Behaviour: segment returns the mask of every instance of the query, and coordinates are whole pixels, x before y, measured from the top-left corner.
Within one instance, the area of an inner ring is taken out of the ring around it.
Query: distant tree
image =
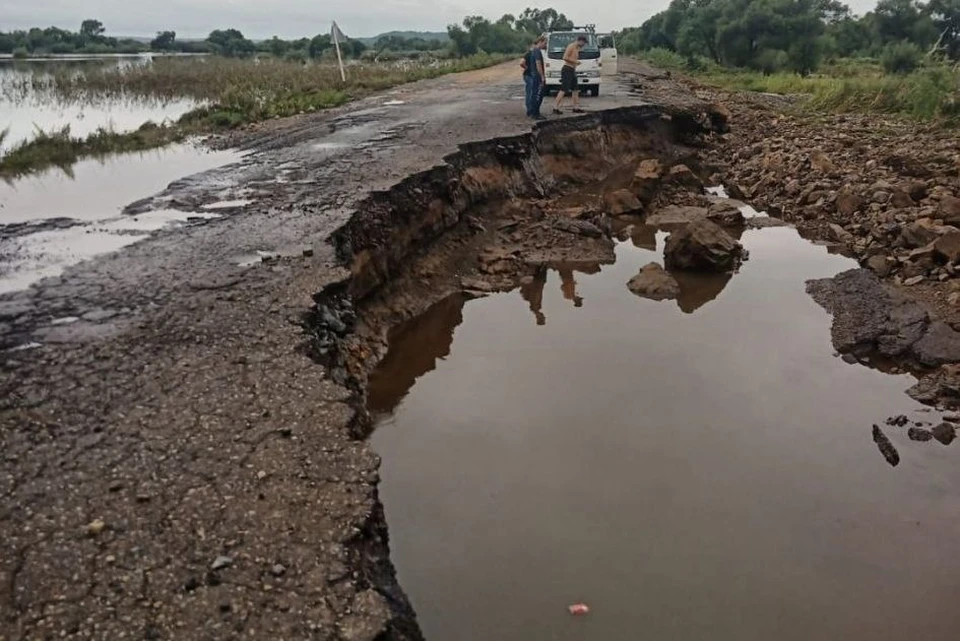
[[[207,42],[215,53],[227,57],[247,57],[254,54],[256,50],[255,44],[251,41],[246,39],[241,32],[235,29],[229,29],[225,30],[214,30],[208,37]]]
[[[104,24],[101,21],[92,19],[87,19],[82,22],[80,30],[80,36],[85,41],[95,41],[101,38],[105,32]]]
[[[173,31],[163,31],[157,33],[157,36],[150,42],[150,48],[155,51],[170,51],[175,49],[176,45],[176,33]]]
[[[333,47],[332,39],[330,34],[321,34],[314,37],[310,42],[308,48],[308,54],[311,59],[316,59],[321,57],[325,51]]]

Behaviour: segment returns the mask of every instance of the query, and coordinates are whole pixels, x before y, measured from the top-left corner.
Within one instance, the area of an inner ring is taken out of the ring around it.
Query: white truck
[[[547,46],[545,59],[546,87],[547,94],[559,92],[561,81],[561,70],[563,66],[563,55],[568,45],[574,42],[581,36],[587,37],[587,43],[579,54],[580,64],[577,69],[578,84],[581,92],[588,92],[593,96],[599,96],[602,77],[601,51],[598,38],[592,25],[587,27],[575,28],[570,31],[547,32]]]

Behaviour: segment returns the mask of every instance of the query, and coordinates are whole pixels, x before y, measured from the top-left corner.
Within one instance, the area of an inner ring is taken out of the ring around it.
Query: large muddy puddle
[[[789,227],[747,231],[742,238],[751,258],[733,278],[686,278],[680,301],[655,302],[633,296],[625,285],[644,263],[660,259],[664,235],[641,229],[619,246],[614,266],[559,265],[520,290],[469,302],[450,298],[392,334],[390,352],[371,381],[370,408],[379,419],[372,446],[383,458],[381,493],[389,526],[392,557],[428,640],[639,639],[762,641],[793,639],[954,640],[960,635],[960,560],[956,542],[960,532],[960,445],[909,441],[906,428],[885,426],[886,418],[904,413],[914,421],[937,424],[941,418],[904,395],[915,379],[843,362],[830,348],[829,317],[805,292],[805,281],[855,267],[852,262],[804,241]],[[901,453],[899,466],[890,466],[872,439],[872,424],[880,424]],[[588,617],[572,617],[566,607],[582,601],[591,607]]]
[[[194,144],[181,144],[158,150],[81,161],[66,171],[57,169],[9,182],[0,182],[0,293],[23,289],[45,277],[56,276],[69,266],[104,253],[114,251],[145,238],[151,233],[170,225],[202,223],[222,214],[216,208],[197,211],[155,211],[133,216],[120,213],[127,204],[159,193],[175,180],[241,160],[239,153],[228,151],[213,152]]]

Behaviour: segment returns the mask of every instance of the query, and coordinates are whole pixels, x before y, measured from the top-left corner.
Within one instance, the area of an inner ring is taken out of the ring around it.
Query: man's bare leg
[[[565,95],[565,92],[561,89],[558,93],[554,109],[555,112],[560,112],[562,107]]]

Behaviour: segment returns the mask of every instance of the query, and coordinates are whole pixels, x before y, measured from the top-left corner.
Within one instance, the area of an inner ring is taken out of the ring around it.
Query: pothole
[[[354,390],[367,415],[353,427],[383,457],[381,493],[390,530],[391,557],[427,639],[624,638],[639,630],[655,638],[782,638],[785,630],[803,630],[798,638],[839,638],[850,633],[905,638],[921,629],[932,639],[952,638],[922,613],[949,610],[952,579],[960,569],[942,532],[956,528],[953,488],[960,476],[941,440],[914,438],[938,422],[938,415],[903,394],[916,380],[899,365],[885,363],[882,371],[841,360],[830,344],[830,316],[806,293],[806,281],[833,277],[857,264],[802,239],[794,229],[751,221],[769,218],[703,186],[697,152],[717,123],[707,114],[665,114],[653,108],[633,108],[553,124],[527,136],[468,145],[442,165],[367,201],[335,241],[350,275],[320,292],[310,325],[313,353]],[[663,254],[669,233],[679,237],[698,226],[718,227],[743,244],[745,263],[714,255],[716,274],[690,268]],[[638,296],[626,285],[649,266],[670,292]],[[567,605],[588,603],[590,617],[571,619]],[[409,616],[404,599],[393,596],[398,616]],[[885,420],[904,415],[904,428]]]

